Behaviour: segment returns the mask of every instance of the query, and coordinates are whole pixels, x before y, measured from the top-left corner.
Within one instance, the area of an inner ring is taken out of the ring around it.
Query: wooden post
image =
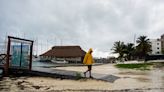
[[[33,40],[30,46],[30,58],[29,69],[31,72],[32,64],[32,56],[33,44]]]
[[[21,67],[22,63],[21,65],[22,61],[22,52],[23,54],[22,48],[23,46],[21,42],[21,50],[20,61],[20,69]]]
[[[10,55],[10,47],[11,41],[9,36],[8,38],[7,51],[7,56],[5,66],[4,71],[5,69],[5,76],[8,76],[9,63]]]

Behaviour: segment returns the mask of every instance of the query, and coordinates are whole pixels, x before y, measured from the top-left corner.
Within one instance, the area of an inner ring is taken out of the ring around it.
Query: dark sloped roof
[[[63,57],[84,57],[86,52],[83,50],[82,50],[80,46],[55,46],[53,47],[52,48],[52,49],[48,51],[41,55],[39,56],[48,56]]]

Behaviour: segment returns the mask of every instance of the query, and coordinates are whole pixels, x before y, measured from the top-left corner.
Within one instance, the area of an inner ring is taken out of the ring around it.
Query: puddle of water
[[[164,80],[164,76],[163,75],[162,80]]]
[[[141,82],[150,82],[151,80],[152,79],[141,77],[138,77],[133,79],[136,79]]]
[[[164,79],[162,78],[164,75],[163,71],[164,71],[163,69],[156,69],[152,71],[151,72],[150,77],[152,80],[152,86],[155,88],[164,88]]]
[[[132,89],[135,88],[150,88],[150,90],[148,91],[153,92],[164,92],[164,71],[163,73],[164,69],[163,67],[163,69],[161,68],[157,68],[149,71],[145,71],[131,70],[119,70],[121,71],[117,74],[120,76],[122,76],[120,80],[119,78],[115,83],[114,85],[116,85],[113,87],[128,88]],[[156,91],[154,90],[159,89],[161,90]],[[121,84],[124,83],[124,85],[118,85]],[[119,84],[116,83],[118,82]]]
[[[120,72],[117,74],[126,75],[148,75],[148,72],[138,71],[127,71],[125,72]]]

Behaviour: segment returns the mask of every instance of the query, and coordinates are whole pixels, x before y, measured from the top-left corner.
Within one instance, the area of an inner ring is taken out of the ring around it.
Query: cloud
[[[95,49],[93,52],[93,56],[95,57],[104,58],[108,58],[110,54],[109,52],[102,52],[101,50]]]
[[[10,1],[4,0],[0,0],[0,36],[4,38],[6,34],[19,37],[24,37],[30,39],[34,39],[34,40],[38,39],[39,46],[42,44],[43,51],[40,46],[39,48],[39,53],[41,53],[49,48],[54,45],[80,45],[83,49],[87,50],[91,47],[98,50],[97,53],[105,52],[109,52],[112,47],[114,42],[118,40],[128,42],[134,42],[134,35],[138,36],[141,35],[146,35],[150,38],[159,38],[162,33],[163,35],[164,25],[163,27],[164,21],[164,11],[163,13],[164,7],[164,1],[162,0],[102,0],[45,0],[14,0]]]

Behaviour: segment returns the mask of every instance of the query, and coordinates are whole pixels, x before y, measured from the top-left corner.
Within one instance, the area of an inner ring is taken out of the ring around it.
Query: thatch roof
[[[53,48],[49,50],[41,55],[39,56],[46,56],[61,57],[84,57],[86,53],[84,50],[82,50],[80,46],[53,46],[55,47],[51,47]]]

